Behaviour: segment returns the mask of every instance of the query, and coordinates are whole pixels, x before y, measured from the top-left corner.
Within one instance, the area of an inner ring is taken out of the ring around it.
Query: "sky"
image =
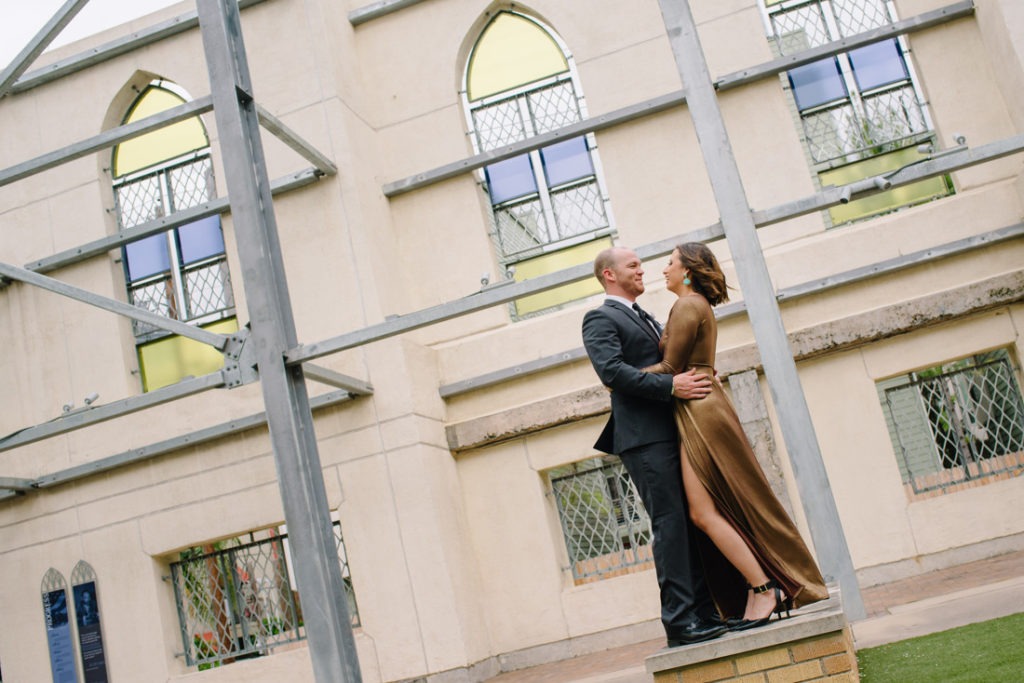
[[[5,69],[17,55],[35,36],[52,17],[66,4],[67,0],[0,0],[0,70]],[[174,4],[181,0],[90,0],[50,44],[50,48],[61,46],[113,26],[121,24],[157,10]],[[33,70],[34,66],[29,66],[28,71]]]

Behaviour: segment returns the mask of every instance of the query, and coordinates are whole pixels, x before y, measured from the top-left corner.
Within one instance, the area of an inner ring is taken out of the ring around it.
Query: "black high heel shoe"
[[[770,579],[765,584],[758,586],[752,586],[749,588],[758,594],[764,594],[771,590],[774,590],[775,605],[770,613],[765,617],[759,619],[749,620],[744,619],[731,628],[732,631],[741,631],[751,629],[768,624],[773,615],[777,615],[780,620],[783,618],[782,613],[785,609],[785,618],[789,618],[792,605],[792,598],[786,596],[778,585],[774,580]]]

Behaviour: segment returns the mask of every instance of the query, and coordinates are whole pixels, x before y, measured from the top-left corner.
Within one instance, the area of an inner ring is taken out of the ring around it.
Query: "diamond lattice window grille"
[[[952,490],[966,482],[996,478],[1024,467],[1024,404],[1016,374],[1005,349],[997,352],[911,375],[902,382],[884,389],[883,398],[893,442],[905,481],[915,493]]]
[[[568,188],[552,192],[551,198],[557,233],[556,239],[563,239],[592,232],[608,227],[609,222],[605,210],[605,205],[596,182],[591,181]]]
[[[651,534],[650,521],[641,503],[639,495],[621,463],[613,461],[606,464],[586,463],[576,472],[551,478],[552,491],[560,519],[573,576],[578,581],[620,574],[632,567],[645,567],[649,565]]]
[[[212,168],[212,160],[207,156],[192,162],[179,165],[168,169],[167,174],[174,211],[181,211],[201,204],[209,200],[214,194]]]
[[[157,280],[146,282],[132,286],[129,291],[129,300],[132,305],[171,319],[177,319],[176,297],[174,296],[173,283],[170,277],[163,277]],[[158,328],[145,322],[132,320],[133,330],[136,337],[140,337],[155,332]]]
[[[578,122],[582,118],[579,106],[579,102],[571,82],[565,81],[546,87],[526,93],[527,103],[530,111],[534,134],[540,134]]]
[[[893,19],[888,10],[885,0],[831,0],[830,4],[838,27],[838,37],[845,37],[870,30],[891,23]]]
[[[268,530],[259,534],[260,539],[247,542],[236,539],[186,551],[180,560],[171,564],[171,577],[187,664],[203,669],[250,657],[271,654],[277,647],[306,638],[302,609],[290,577],[290,554],[287,535]],[[355,628],[360,622],[339,523],[334,526],[350,615]]]
[[[165,213],[159,175],[154,174],[139,178],[132,182],[119,185],[115,189],[118,219],[121,230],[128,229],[163,216]]]
[[[480,108],[474,109],[472,113],[477,142],[481,151],[488,151],[526,139],[528,133],[519,104],[519,97],[512,97]]]
[[[187,306],[187,320],[193,320],[214,313],[231,311],[234,307],[234,302],[226,259],[222,257],[198,267],[190,267],[184,271],[185,298]]]

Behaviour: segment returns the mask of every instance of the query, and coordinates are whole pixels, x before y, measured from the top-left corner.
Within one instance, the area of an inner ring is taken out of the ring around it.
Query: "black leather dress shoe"
[[[706,621],[695,618],[688,623],[674,629],[667,633],[668,647],[678,647],[710,640],[723,634],[728,630],[725,624],[714,625]]]
[[[722,626],[729,630],[736,630],[747,621],[741,618],[728,617],[724,619],[717,613],[706,615],[700,617],[701,621],[705,624],[713,626]]]

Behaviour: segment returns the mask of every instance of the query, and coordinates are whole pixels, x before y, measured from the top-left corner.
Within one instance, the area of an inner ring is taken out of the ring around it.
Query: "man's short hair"
[[[616,262],[615,252],[622,248],[613,246],[603,250],[595,257],[594,266],[594,274],[603,287],[606,283],[603,275],[603,271],[613,267]]]

